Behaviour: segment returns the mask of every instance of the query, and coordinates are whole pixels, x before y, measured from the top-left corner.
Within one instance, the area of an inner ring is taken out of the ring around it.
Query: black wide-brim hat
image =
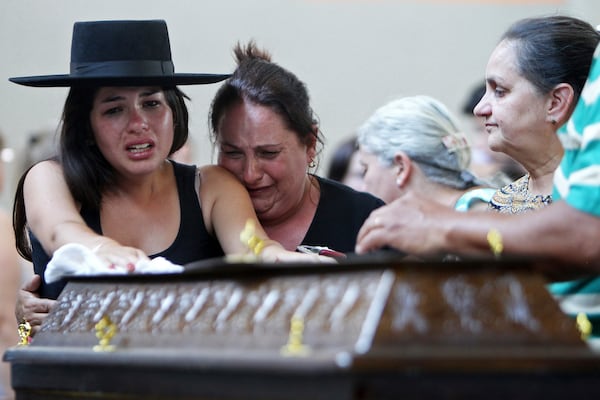
[[[40,87],[107,86],[167,86],[215,83],[228,78],[230,74],[182,73],[175,73],[172,59],[167,26],[165,20],[121,20],[119,21],[101,21],[79,22],[74,23],[71,50],[70,74],[20,77],[8,78],[12,82],[22,85]]]

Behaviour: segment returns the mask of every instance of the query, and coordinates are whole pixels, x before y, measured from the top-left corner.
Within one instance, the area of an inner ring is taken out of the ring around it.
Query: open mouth
[[[146,151],[152,147],[153,146],[149,143],[145,143],[143,144],[139,144],[128,146],[127,149],[129,152],[136,153],[140,153]]]

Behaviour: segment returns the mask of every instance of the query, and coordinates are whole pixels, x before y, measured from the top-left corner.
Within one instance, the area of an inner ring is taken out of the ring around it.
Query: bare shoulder
[[[31,180],[42,183],[48,180],[62,179],[62,168],[58,162],[50,160],[46,160],[38,163],[31,167],[29,171],[27,172],[26,181],[31,181]]]
[[[209,165],[198,168],[198,191],[200,202],[203,206],[203,209],[208,209],[217,202],[220,198],[240,198],[244,196],[248,196],[248,193],[242,184],[234,175],[227,170],[217,165]]]
[[[205,165],[207,166],[198,167],[198,173],[201,183],[213,182],[218,183],[223,185],[226,184],[231,183],[239,185],[239,183],[235,177],[230,172],[223,168],[217,165]]]
[[[59,204],[75,204],[67,183],[63,174],[62,166],[56,161],[43,161],[34,165],[28,172],[23,182],[23,194],[26,203],[30,206],[35,203],[44,205],[44,209],[50,203],[57,200]],[[44,213],[49,212],[46,209]]]

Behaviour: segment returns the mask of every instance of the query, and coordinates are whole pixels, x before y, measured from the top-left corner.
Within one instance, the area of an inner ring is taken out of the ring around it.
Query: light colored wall
[[[0,128],[18,154],[23,150],[29,133],[41,127],[56,125],[67,90],[59,88],[28,88],[9,83],[7,77],[68,72],[72,24],[78,20],[162,18],[168,23],[176,72],[230,72],[234,67],[231,49],[235,42],[252,39],[272,52],[274,60],[293,71],[307,84],[327,142],[321,163],[321,173],[325,170],[330,152],[380,105],[398,95],[428,94],[438,98],[458,113],[461,104],[472,85],[483,77],[486,61],[498,38],[511,22],[524,17],[566,12],[595,24],[600,23],[600,9],[595,0],[450,1],[370,0],[112,0],[93,1],[72,0],[1,0],[0,5]],[[184,87],[192,99],[190,110],[196,157],[200,163],[211,163],[211,152],[207,138],[207,110],[217,85]],[[8,169],[10,179],[1,204],[11,207],[17,159]]]

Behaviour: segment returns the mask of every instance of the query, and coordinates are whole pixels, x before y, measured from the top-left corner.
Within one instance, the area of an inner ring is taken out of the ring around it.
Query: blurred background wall
[[[297,74],[307,85],[327,143],[321,157],[320,172],[325,175],[329,154],[379,106],[398,95],[428,94],[441,100],[458,115],[469,90],[483,79],[487,59],[499,37],[510,24],[520,18],[560,13],[579,17],[595,25],[600,24],[600,5],[596,0],[275,0],[104,0],[95,2],[78,0],[0,0],[0,128],[16,157],[7,166],[7,180],[0,205],[11,208],[16,176],[20,174],[22,162],[30,146],[29,137],[38,130],[55,130],[67,91],[63,88],[28,88],[9,83],[7,79],[12,76],[56,74],[68,73],[72,27],[74,21],[109,19],[165,19],[168,24],[176,72],[225,73],[233,70],[232,46],[238,41],[245,42],[252,39],[272,53],[273,60]],[[218,85],[183,87],[192,100],[190,107],[194,159],[201,164],[212,162],[212,153],[207,136],[207,110]]]

